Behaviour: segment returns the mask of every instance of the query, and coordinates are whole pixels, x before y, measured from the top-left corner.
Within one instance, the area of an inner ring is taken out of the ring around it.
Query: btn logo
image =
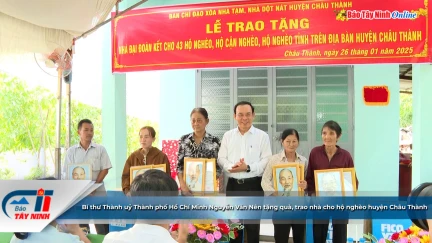
[[[20,190],[14,191],[10,193],[3,199],[2,204],[2,208],[3,212],[7,217],[12,218],[18,220],[46,220],[50,219],[50,212],[51,199],[53,195],[53,190],[46,190],[42,189],[36,190]],[[14,215],[11,217],[8,212],[14,211]]]

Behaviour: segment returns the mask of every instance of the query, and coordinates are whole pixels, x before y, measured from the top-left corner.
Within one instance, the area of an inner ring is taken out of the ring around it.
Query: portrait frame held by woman
[[[298,163],[290,163],[286,164],[273,165],[273,181],[274,187],[278,196],[292,196],[296,195],[299,196],[303,196],[302,190],[298,185],[299,181],[303,180],[301,174],[305,171],[301,171]]]

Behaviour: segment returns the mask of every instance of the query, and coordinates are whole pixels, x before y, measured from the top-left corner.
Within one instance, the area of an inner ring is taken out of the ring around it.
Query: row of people
[[[264,191],[274,193],[272,173],[272,166],[279,163],[297,162],[305,164],[306,181],[299,181],[299,187],[307,191],[307,195],[314,195],[315,189],[314,174],[315,170],[338,168],[354,168],[354,163],[349,152],[339,147],[337,143],[342,134],[342,130],[337,122],[329,121],[324,124],[322,130],[323,145],[312,149],[308,162],[306,158],[296,152],[300,139],[298,133],[295,129],[287,129],[282,133],[281,142],[284,149],[281,153],[272,156],[270,141],[268,134],[253,126],[255,111],[251,102],[238,102],[234,107],[234,118],[237,122],[237,127],[225,133],[221,142],[217,137],[206,132],[206,127],[209,122],[209,115],[204,108],[194,108],[190,115],[193,132],[181,137],[179,145],[177,171],[181,191],[183,195],[191,195],[191,190],[183,179],[184,167],[184,158],[212,158],[217,159],[217,177],[225,173],[228,179],[225,191],[227,196],[243,196],[245,191],[250,195],[264,195]],[[80,143],[70,148],[67,152],[65,164],[86,162],[93,164],[93,180],[97,183],[102,183],[104,178],[112,166],[107,153],[103,146],[92,143],[93,133],[93,126],[90,120],[82,120],[78,126],[78,133],[80,137]],[[131,154],[126,161],[122,176],[122,189],[126,195],[130,190],[130,167],[151,164],[166,164],[167,173],[170,173],[170,166],[167,156],[160,150],[152,146],[156,136],[155,130],[151,127],[144,127],[139,131],[141,148]],[[289,234],[289,227],[293,228],[295,243],[304,241],[305,224],[281,224],[275,222],[275,236],[276,242],[285,242]],[[347,222],[333,223],[334,233],[333,242],[346,242]],[[328,223],[314,224],[314,242],[320,243],[325,241],[327,235]],[[245,224],[248,242],[259,242],[260,224]],[[107,232],[106,226],[95,226],[99,235]],[[97,192],[104,193],[105,188],[101,187]],[[232,242],[243,242],[241,237]]]

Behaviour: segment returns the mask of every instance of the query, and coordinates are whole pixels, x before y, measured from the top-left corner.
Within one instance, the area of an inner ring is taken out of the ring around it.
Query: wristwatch
[[[245,171],[249,173],[251,170],[249,165],[247,165],[247,170]]]

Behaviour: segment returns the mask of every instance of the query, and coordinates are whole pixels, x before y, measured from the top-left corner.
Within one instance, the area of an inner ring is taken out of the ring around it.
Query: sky
[[[75,53],[73,57],[72,99],[97,107],[101,107],[102,101],[102,52],[103,30],[101,28],[87,37],[76,42]],[[160,71],[151,71],[149,72],[139,72],[129,73],[126,75],[127,99],[126,108],[127,114],[133,116],[146,120],[159,121],[159,117]],[[37,64],[33,53],[23,55],[15,56],[0,57],[0,71],[16,76],[26,81],[29,87],[42,86],[55,93],[57,92],[57,77],[51,76],[41,70]],[[65,95],[65,86],[63,86],[63,95]],[[54,69],[53,75],[57,75]],[[145,112],[142,111],[145,106]]]

